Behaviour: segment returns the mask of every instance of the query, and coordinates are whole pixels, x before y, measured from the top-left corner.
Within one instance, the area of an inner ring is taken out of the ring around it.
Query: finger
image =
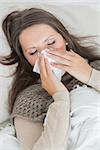
[[[48,56],[57,62],[63,64],[63,65],[67,65],[71,66],[72,64],[72,58],[68,58],[70,57],[68,55],[66,59],[58,56],[56,55],[51,54],[47,54],[47,56]],[[70,60],[69,61],[69,59],[70,59]]]
[[[70,51],[76,58],[77,56],[80,57],[80,55],[72,50],[71,48]]]
[[[63,58],[66,58],[66,56],[73,56],[71,57],[75,56],[75,53],[70,52],[72,51],[67,51],[61,50],[63,51],[52,50],[48,50],[47,53],[52,54],[59,56]]]
[[[39,63],[40,71],[40,75],[42,79],[47,76],[45,64],[44,60],[44,56],[41,54],[39,54]]]
[[[49,62],[47,58],[45,58],[45,63],[47,74],[48,75],[52,75],[52,73],[53,73]]]
[[[50,64],[54,67],[61,69],[69,73],[70,73],[70,72],[72,68],[72,67],[65,65],[54,63]]]

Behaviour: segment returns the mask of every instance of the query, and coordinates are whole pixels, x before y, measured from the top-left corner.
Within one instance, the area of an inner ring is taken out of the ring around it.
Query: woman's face
[[[19,37],[19,39],[23,52],[23,53],[25,57],[32,66],[34,66],[36,60],[38,55],[38,52],[40,52],[46,48],[53,50],[62,51],[66,51],[65,41],[61,35],[55,30],[50,26],[48,25],[42,24],[38,24],[40,25],[34,25],[25,29],[26,30],[23,30]]]

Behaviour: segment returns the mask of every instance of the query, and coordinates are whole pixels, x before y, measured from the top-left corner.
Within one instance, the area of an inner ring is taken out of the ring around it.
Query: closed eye
[[[50,45],[56,44],[55,43],[56,41],[55,40],[50,43],[47,44]],[[30,53],[30,55],[34,55],[38,50],[35,51]]]
[[[35,52],[31,52],[30,55],[34,55],[37,51],[37,49]]]
[[[50,43],[47,44],[49,45],[55,44],[56,41],[55,40]]]

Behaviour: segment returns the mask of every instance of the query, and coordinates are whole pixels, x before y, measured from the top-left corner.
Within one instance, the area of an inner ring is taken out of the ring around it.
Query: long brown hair
[[[4,32],[8,42],[11,49],[11,53],[7,56],[3,57],[2,56],[0,62],[5,65],[12,65],[17,63],[16,71],[12,74],[14,77],[13,81],[12,86],[9,92],[9,109],[12,113],[13,105],[18,94],[24,89],[30,85],[31,85],[37,82],[37,81],[40,77],[39,74],[35,73],[32,72],[32,67],[25,58],[19,41],[19,36],[23,30],[30,26],[38,24],[45,24],[49,25],[62,35],[64,39],[68,42],[69,48],[71,48],[72,49],[83,57],[89,60],[89,62],[96,60],[100,60],[100,55],[97,54],[95,48],[90,46],[86,47],[87,46],[82,46],[79,42],[86,38],[80,38],[73,35],[69,33],[62,23],[53,15],[51,13],[41,9],[37,8],[29,8],[31,9],[27,9],[20,11],[15,11],[7,15],[3,21],[2,26]]]

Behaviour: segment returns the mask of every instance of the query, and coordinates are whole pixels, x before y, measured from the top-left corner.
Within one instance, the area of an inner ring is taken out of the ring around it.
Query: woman
[[[7,38],[9,44],[11,48],[11,54],[3,59],[2,57],[1,63],[7,65],[12,65],[17,63],[16,71],[14,74],[14,80],[10,91],[9,98],[9,106],[11,115],[13,119],[16,131],[16,135],[20,142],[21,146],[23,150],[60,150],[66,150],[74,147],[75,150],[75,144],[73,147],[73,142],[68,142],[71,137],[70,126],[71,128],[70,109],[70,100],[73,105],[71,98],[72,98],[70,93],[76,91],[78,87],[80,92],[80,87],[84,89],[83,84],[86,84],[94,88],[94,89],[86,87],[91,91],[92,89],[99,97],[100,85],[100,72],[95,69],[96,60],[100,60],[100,56],[96,52],[95,48],[87,47],[81,45],[81,39],[77,38],[69,33],[59,20],[54,16],[50,13],[44,10],[36,8],[32,8],[30,9],[26,9],[22,11],[16,11],[9,14],[4,20],[2,26],[5,34]],[[51,66],[62,69],[67,72],[62,76],[62,82],[58,80],[58,79],[52,71]],[[46,56],[50,57],[56,61],[56,63],[49,63],[47,58],[41,53],[45,49],[49,49]],[[37,59],[39,60],[40,75],[32,71]],[[75,89],[74,90],[75,85],[80,85]],[[85,115],[85,121],[87,118]],[[71,109],[71,114],[73,111]],[[71,117],[73,118],[73,114]]]

